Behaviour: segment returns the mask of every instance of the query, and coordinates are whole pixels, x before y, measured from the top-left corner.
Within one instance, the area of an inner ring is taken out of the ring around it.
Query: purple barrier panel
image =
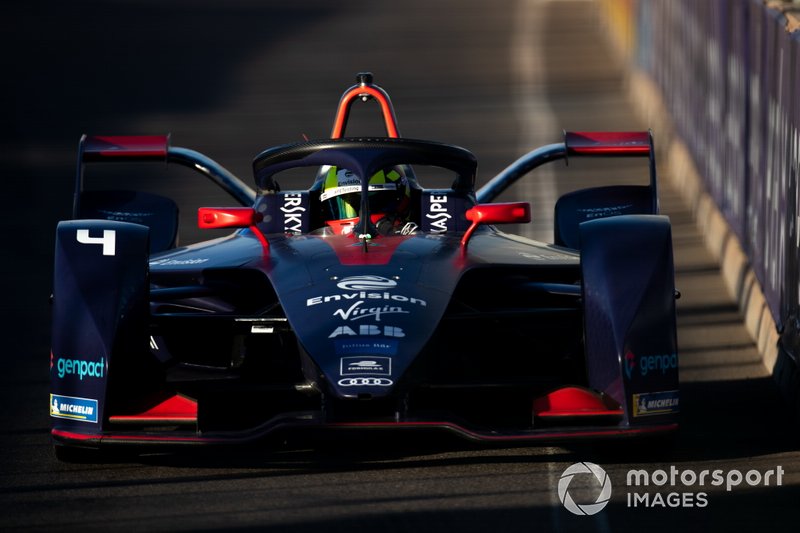
[[[788,323],[793,335],[791,345],[800,351],[800,32],[786,33],[786,16],[765,6],[762,0],[711,0],[704,2],[689,0],[641,0],[636,4],[637,64],[650,74],[661,89],[678,134],[685,142],[704,180],[704,185],[741,241],[766,297],[768,307],[779,328]]]
[[[653,0],[642,0],[634,4],[634,18],[636,26],[635,30],[636,40],[634,44],[636,66],[646,72],[660,87],[661,77],[661,68],[664,63],[661,52],[664,32],[662,24],[658,24],[659,16],[661,12],[660,6]]]
[[[750,186],[750,244],[748,251],[754,271],[766,294],[768,277],[767,266],[769,250],[767,219],[770,200],[775,198],[769,189],[772,184],[770,177],[774,165],[775,113],[777,106],[777,90],[781,64],[779,55],[780,39],[784,33],[781,14],[777,11],[764,9],[764,60],[760,74],[761,91],[759,96],[763,103],[762,116],[762,129],[754,140],[751,155],[754,159],[752,176]]]
[[[772,208],[769,212],[768,230],[775,233],[775,241],[772,245],[776,256],[774,260],[770,257],[768,262],[769,286],[768,301],[780,328],[793,306],[793,297],[787,298],[788,281],[791,276],[789,262],[796,251],[795,241],[790,238],[797,219],[795,215],[796,167],[796,159],[793,152],[797,137],[797,125],[795,118],[797,103],[798,87],[795,81],[799,58],[797,54],[796,37],[784,31],[779,43],[781,66],[781,74],[778,81],[775,126],[776,130],[774,152],[775,164],[775,173],[771,176],[777,197],[771,204]]]
[[[785,286],[783,292],[785,310],[786,322],[800,318],[800,227],[800,170],[800,102],[796,96],[791,99],[790,125],[791,133],[789,156],[789,173],[790,179],[787,197],[787,212],[786,221],[788,227],[786,249],[786,267]],[[791,62],[794,74],[791,81],[790,94],[797,95],[800,91],[800,31],[796,31],[790,36],[791,54]]]
[[[751,260],[754,270],[762,251],[758,244],[763,240],[763,230],[759,225],[758,210],[763,201],[764,159],[763,153],[766,134],[767,100],[765,97],[767,84],[766,80],[768,73],[767,39],[771,34],[768,30],[769,20],[760,0],[750,0],[749,4],[750,26],[751,30],[749,42],[750,56],[750,70],[748,75],[749,91],[749,100],[747,109],[749,126],[747,148],[747,181],[745,193],[746,199],[746,214],[744,232],[742,243],[744,248]]]
[[[634,12],[632,15],[635,26],[634,34],[636,35],[636,41],[633,45],[634,62],[637,67],[647,73],[654,78],[654,65],[657,64],[656,59],[655,51],[657,47],[657,43],[660,25],[654,24],[653,17],[653,13],[656,9],[652,1],[643,0],[633,5]]]
[[[689,103],[690,107],[684,118],[682,125],[684,137],[690,140],[689,148],[701,174],[705,177],[707,169],[706,155],[707,145],[706,128],[707,116],[705,98],[705,92],[709,86],[708,72],[705,66],[705,53],[706,47],[705,30],[707,22],[706,3],[693,3],[690,9],[694,12],[687,24],[690,33],[688,43],[689,48],[686,68],[691,72],[691,85],[687,87],[682,97]],[[701,100],[700,94],[704,95]]]
[[[670,36],[677,38],[673,33],[672,12],[667,4],[662,1],[650,0],[641,2],[649,7],[642,15],[653,32],[652,45],[652,62],[649,66],[651,69],[650,73],[664,96],[664,104],[670,112],[674,122],[678,122],[677,110],[673,104],[671,92],[675,87],[669,83],[670,74],[674,72],[674,65],[678,51],[674,49],[670,49],[666,43]]]
[[[767,302],[774,318],[780,324],[781,312],[781,289],[785,275],[786,239],[786,197],[789,186],[788,174],[789,116],[792,97],[790,93],[791,81],[791,50],[789,37],[785,30],[786,21],[784,15],[776,14],[772,19],[771,31],[775,33],[774,44],[774,68],[767,94],[768,101],[766,167],[763,217],[765,226],[765,237],[763,243],[763,277],[760,278]]]
[[[703,171],[708,191],[723,211],[725,207],[723,191],[723,156],[724,152],[723,135],[723,118],[726,111],[726,80],[724,67],[727,54],[727,34],[724,30],[726,24],[727,2],[717,0],[710,2],[699,2],[704,7],[702,24],[706,31],[706,43],[702,61],[703,69],[707,77],[705,93],[693,95],[698,100],[704,100],[705,117],[700,125],[704,131],[705,145],[702,149]]]
[[[682,110],[677,124],[679,133],[686,142],[689,150],[696,163],[701,174],[706,175],[707,169],[707,154],[709,143],[707,134],[708,112],[706,93],[709,89],[710,82],[707,64],[707,42],[706,35],[709,16],[707,3],[682,1],[680,6],[672,4],[676,11],[673,17],[673,30],[677,36],[673,44],[680,52],[680,62],[675,65],[677,79],[683,82],[671,95],[676,107]]]
[[[679,132],[683,135],[687,135],[685,126],[686,118],[690,113],[691,103],[682,97],[692,79],[690,50],[689,45],[691,30],[690,25],[680,26],[679,21],[686,2],[682,1],[666,6],[669,16],[667,30],[671,35],[673,39],[671,46],[669,41],[665,40],[662,52],[670,57],[669,68],[665,73],[663,81],[666,92],[669,107],[675,119],[675,124]]]
[[[725,217],[740,240],[744,240],[745,224],[745,202],[747,186],[747,151],[748,115],[745,111],[748,105],[748,75],[751,33],[748,14],[750,3],[746,1],[725,2],[727,7],[725,32],[727,45],[726,70],[726,98],[725,115],[721,132],[722,144],[722,202],[720,206]]]

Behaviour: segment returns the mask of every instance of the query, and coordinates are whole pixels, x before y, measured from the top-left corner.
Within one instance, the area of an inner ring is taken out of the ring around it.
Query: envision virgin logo
[[[601,511],[607,504],[611,497],[612,488],[610,478],[602,467],[590,462],[583,462],[570,465],[563,473],[558,484],[558,493],[559,499],[567,510],[576,515],[593,515]],[[594,503],[584,504],[577,504],[573,499],[569,492],[569,487],[573,477],[578,474],[593,474],[600,483],[602,488]]]
[[[360,320],[358,319],[373,317],[377,322],[381,321],[380,317],[384,314],[409,314],[409,312],[398,306],[385,306],[365,308],[360,307],[365,301],[357,301],[349,309],[339,309],[332,314],[338,316],[345,320]]]
[[[341,289],[346,290],[357,291],[382,290],[394,288],[398,284],[393,280],[375,275],[362,275],[358,276],[352,276],[341,279],[336,285]]]

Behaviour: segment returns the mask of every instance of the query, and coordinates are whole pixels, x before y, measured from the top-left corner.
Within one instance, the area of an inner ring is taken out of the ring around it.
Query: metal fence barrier
[[[738,240],[760,285],[767,306],[778,333],[781,354],[774,373],[788,362],[794,365],[781,389],[800,410],[800,389],[798,363],[800,356],[800,167],[800,4],[791,2],[766,2],[759,0],[604,0],[602,4],[612,39],[628,57],[634,69],[645,74],[658,88],[677,135],[689,150],[704,186]]]

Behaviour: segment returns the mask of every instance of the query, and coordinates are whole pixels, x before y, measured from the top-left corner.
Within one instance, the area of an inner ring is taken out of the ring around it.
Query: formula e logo
[[[392,358],[388,357],[380,357],[376,356],[368,357],[359,357],[351,356],[340,358],[340,376],[367,375],[380,375],[391,376],[392,372],[391,367]]]
[[[401,338],[406,336],[402,328],[393,326],[383,326],[382,328],[373,324],[367,324],[359,326],[358,331],[356,331],[348,326],[342,326],[338,327],[330,334],[328,338],[333,338],[345,335],[346,336],[377,336],[382,335],[386,337],[390,337]]]
[[[344,278],[336,284],[340,289],[354,291],[384,290],[396,287],[397,283],[393,280],[388,279],[377,275],[363,275],[359,276],[352,276]]]
[[[387,378],[367,377],[360,377],[356,378],[346,378],[338,381],[338,385],[343,387],[358,386],[370,386],[387,387],[393,385],[393,381]]]

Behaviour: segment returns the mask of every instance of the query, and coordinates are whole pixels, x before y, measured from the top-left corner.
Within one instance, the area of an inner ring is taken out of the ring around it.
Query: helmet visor
[[[329,189],[320,194],[320,199],[325,209],[325,214],[328,220],[336,220],[358,218],[361,205],[361,185],[347,185]],[[393,182],[383,184],[372,184],[368,185],[369,197],[369,205],[370,213],[387,213],[397,205],[397,185]]]

